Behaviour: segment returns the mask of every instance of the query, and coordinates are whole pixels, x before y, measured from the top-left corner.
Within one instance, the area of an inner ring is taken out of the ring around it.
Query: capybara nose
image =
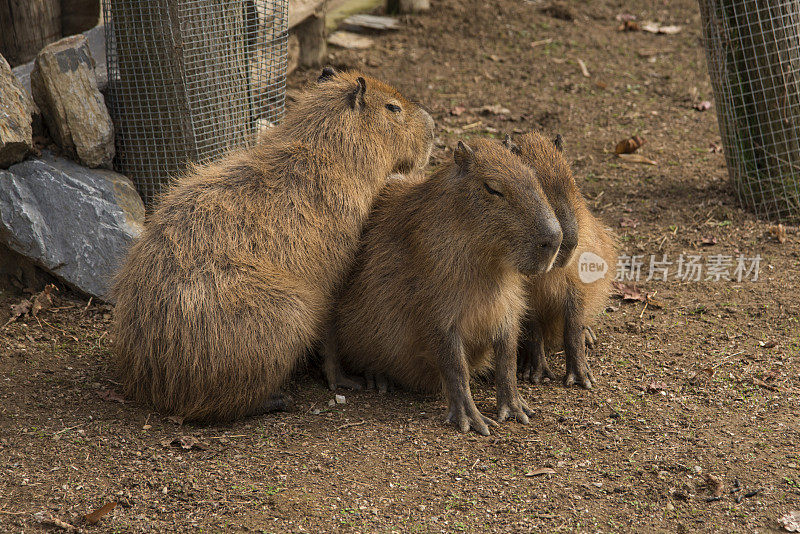
[[[539,248],[549,256],[553,256],[557,253],[562,241],[562,230],[556,219],[549,219],[546,223],[539,234],[537,242]]]
[[[564,267],[571,258],[574,251],[577,247],[577,236],[571,237],[563,236],[556,261],[554,265],[556,267]]]

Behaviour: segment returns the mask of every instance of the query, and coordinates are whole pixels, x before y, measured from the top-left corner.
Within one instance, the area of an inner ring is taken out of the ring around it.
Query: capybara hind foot
[[[597,337],[593,330],[590,326],[584,326],[584,332],[585,344],[588,349],[594,349],[597,343]]]
[[[497,422],[503,422],[512,419],[521,424],[529,424],[529,416],[533,416],[533,410],[531,410],[518,392],[515,395],[516,398],[506,399],[498,397],[498,413]]]
[[[489,427],[496,427],[500,425],[494,420],[482,415],[470,398],[463,398],[458,400],[451,402],[446,422],[451,423],[458,427],[462,433],[466,433],[471,429],[482,435],[486,436],[490,435]]]
[[[264,402],[252,410],[248,415],[257,416],[277,412],[288,411],[292,408],[293,404],[292,398],[284,394],[280,393],[271,396]]]
[[[365,373],[366,387],[367,391],[373,389],[377,390],[379,394],[386,394],[390,388],[390,384],[387,377],[384,373]]]
[[[539,359],[528,359],[523,365],[522,376],[522,380],[535,384],[539,384],[550,381],[555,379],[555,375],[549,367],[546,359],[543,357]]]
[[[564,379],[564,385],[568,387],[575,385],[577,385],[585,389],[592,389],[596,382],[596,381],[586,359],[579,359],[575,361],[567,361],[567,367]]]
[[[356,391],[360,391],[363,387],[361,383],[357,379],[349,377],[343,373],[340,372],[333,377],[328,379],[329,390],[334,391],[339,387]]]

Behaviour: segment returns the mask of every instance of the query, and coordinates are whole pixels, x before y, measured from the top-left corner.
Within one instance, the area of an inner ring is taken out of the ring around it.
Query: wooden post
[[[0,54],[4,56],[12,67],[26,63],[34,58],[41,48],[61,38],[62,34],[61,21],[61,0],[0,0]]]
[[[324,2],[317,10],[317,11],[295,27],[295,33],[298,38],[300,46],[300,65],[304,67],[315,67],[320,65],[324,62],[327,55],[326,16],[326,6]]]
[[[796,219],[800,216],[800,140],[795,117],[800,116],[800,79],[793,74],[800,69],[800,8],[796,2],[780,1],[763,3],[759,0],[742,0],[733,7],[729,1],[699,0],[710,76],[716,99],[718,119],[730,176],[742,204],[760,214],[774,218],[788,215]]]

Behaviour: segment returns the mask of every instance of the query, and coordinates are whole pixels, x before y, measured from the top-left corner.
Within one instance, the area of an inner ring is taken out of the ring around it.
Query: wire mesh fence
[[[185,169],[187,162],[204,162],[215,158],[232,148],[252,144],[260,131],[281,119],[284,106],[288,32],[288,0],[104,0],[103,9],[106,27],[106,45],[109,81],[107,93],[108,104],[116,129],[116,151],[115,168],[132,179],[149,209],[166,183]]]
[[[732,183],[743,206],[768,219],[791,221],[800,220],[800,136],[797,129],[800,124],[800,3],[796,0],[700,0],[704,41],[726,161]]]

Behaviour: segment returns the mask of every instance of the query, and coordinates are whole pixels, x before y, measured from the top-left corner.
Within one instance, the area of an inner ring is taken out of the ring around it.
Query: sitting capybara
[[[362,226],[390,172],[405,172],[426,165],[432,145],[433,122],[430,116],[383,82],[355,73],[338,73],[326,68],[316,84],[302,95],[283,120],[253,148],[232,153],[216,163],[193,169],[167,190],[126,259],[112,287],[116,305],[113,329],[117,369],[126,394],[161,411],[200,421],[222,421],[261,413],[280,403],[279,388],[312,345],[324,338],[334,293],[349,270],[358,246]]]
[[[543,190],[559,221],[563,232],[562,244],[553,269],[539,277],[531,278],[528,287],[528,311],[521,336],[519,366],[523,379],[538,383],[545,378],[555,378],[546,361],[546,351],[564,349],[566,362],[565,386],[577,384],[589,390],[595,381],[586,358],[586,345],[595,342],[589,325],[605,307],[609,293],[617,256],[615,240],[600,221],[591,214],[576,184],[569,165],[563,155],[562,146],[563,141],[560,135],[552,142],[537,132],[531,132],[513,142],[507,136],[505,144],[536,172]],[[601,263],[605,262],[606,272],[599,276]]]
[[[454,153],[454,161],[445,164],[427,179],[395,180],[386,185],[367,223],[354,267],[334,309],[334,339],[326,345],[326,373],[338,369],[337,357],[350,370],[384,375],[401,386],[429,392],[446,391],[449,408],[448,420],[465,432],[471,428],[486,436],[495,421],[480,414],[471,395],[470,376],[495,366],[499,421],[512,417],[526,424],[531,412],[517,390],[516,371],[518,328],[526,307],[525,276],[546,272],[551,267],[561,240],[561,230],[532,170],[498,143],[478,139],[469,146],[460,142]]]

